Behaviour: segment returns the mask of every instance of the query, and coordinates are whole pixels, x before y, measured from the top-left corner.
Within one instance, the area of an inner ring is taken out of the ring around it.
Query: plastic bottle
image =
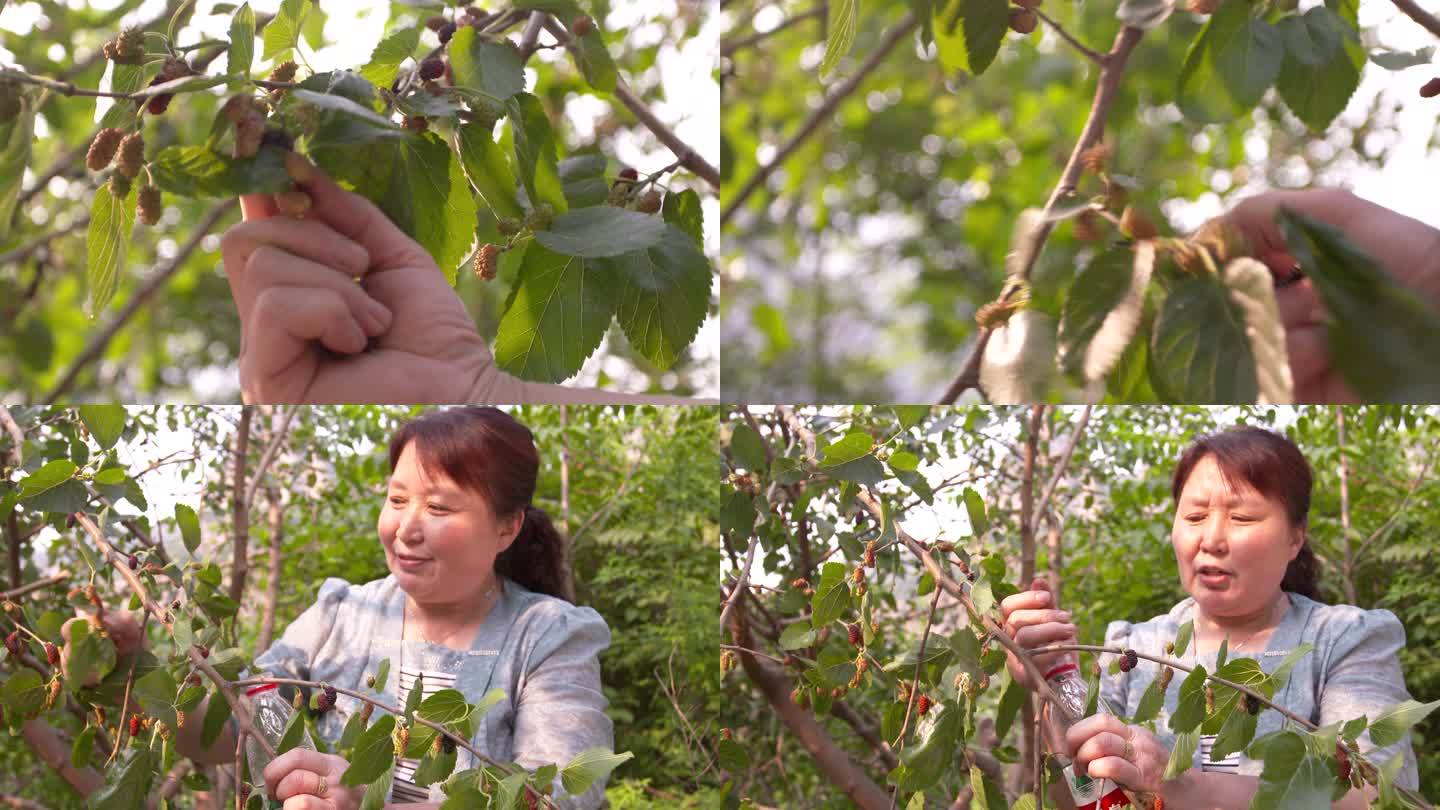
[[[1053,712],[1062,734],[1086,715],[1087,685],[1079,673],[1078,668],[1071,655],[1067,654],[1060,662],[1045,673],[1045,677],[1069,713]],[[1096,781],[1084,774],[1075,774],[1072,760],[1058,753],[1055,758],[1062,764],[1067,786],[1078,810],[1108,810],[1112,808],[1131,806],[1131,802],[1118,785],[1107,779]]]
[[[248,689],[244,694],[252,706],[251,721],[256,733],[264,737],[272,748],[278,749],[281,739],[294,711],[292,704],[281,697],[278,690],[278,684],[265,684]],[[263,796],[265,791],[263,772],[272,759],[253,734],[247,738],[245,744],[251,785]],[[308,735],[308,731],[302,731],[300,740],[295,747],[316,750]],[[268,797],[261,800],[265,808],[279,808],[281,803],[271,802]]]

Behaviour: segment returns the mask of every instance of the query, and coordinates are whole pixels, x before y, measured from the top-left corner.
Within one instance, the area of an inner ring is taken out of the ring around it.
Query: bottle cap
[[[1078,666],[1073,663],[1066,663],[1057,666],[1046,672],[1044,676],[1047,681],[1052,680],[1060,675],[1064,674],[1069,671],[1078,671]]]

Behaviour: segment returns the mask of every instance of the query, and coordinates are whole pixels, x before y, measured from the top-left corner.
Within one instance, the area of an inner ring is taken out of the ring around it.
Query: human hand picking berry
[[[1108,779],[1135,791],[1159,793],[1171,752],[1155,734],[1140,726],[1126,724],[1113,715],[1098,712],[1075,723],[1065,733],[1066,751],[1073,759],[1076,773],[1084,773],[1095,779]]]
[[[303,748],[295,748],[276,758],[265,767],[263,775],[268,796],[283,803],[284,810],[357,810],[368,786],[344,787],[341,780],[350,763],[341,756],[321,753]]]
[[[221,243],[225,270],[241,321],[240,385],[245,402],[397,402],[428,403],[463,402],[680,403],[686,400],[670,397],[636,396],[523,381],[501,371],[461,301],[430,254],[365,197],[344,189],[302,155],[290,152],[285,164],[297,191],[241,196],[243,221],[226,232]]]
[[[1274,217],[1281,206],[1341,229],[1354,245],[1374,259],[1380,269],[1431,307],[1440,307],[1440,230],[1365,200],[1342,188],[1268,192],[1244,200],[1228,213],[1206,224],[1223,223],[1232,227],[1249,243],[1247,252],[1268,266],[1276,280],[1276,297],[1287,340],[1288,357],[1294,380],[1296,402],[1360,402],[1360,398],[1335,368],[1327,341],[1326,312],[1312,281],[1297,271],[1295,258],[1289,254]]]

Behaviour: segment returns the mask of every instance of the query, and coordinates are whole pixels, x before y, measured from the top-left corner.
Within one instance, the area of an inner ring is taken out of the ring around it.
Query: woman
[[[431,412],[401,427],[389,444],[391,476],[377,528],[391,575],[359,586],[331,577],[321,586],[318,598],[253,665],[257,671],[366,691],[365,679],[387,658],[393,667],[380,699],[391,705],[404,705],[411,686],[420,677],[424,696],[451,687],[475,704],[491,689],[503,689],[505,698],[485,713],[471,742],[494,761],[515,761],[532,770],[551,762],[563,767],[577,752],[593,747],[612,748],[612,724],[605,714],[598,657],[609,644],[609,629],[594,609],[574,606],[561,599],[562,541],[544,513],[531,505],[539,462],[531,431],[503,412],[486,406]],[[289,810],[356,810],[366,789],[343,787],[340,779],[349,764],[343,757],[296,748],[264,767],[265,788]],[[234,761],[235,725],[207,750],[200,745],[204,705],[178,730],[178,751],[208,765]],[[441,794],[413,785],[415,760],[402,760],[396,767],[391,803],[438,808]],[[335,707],[317,721],[322,735],[333,742],[362,702],[340,694]],[[557,778],[554,793],[563,808],[598,808],[603,794],[603,780],[579,796],[567,796]],[[462,749],[456,771],[477,765]]]
[[[1182,586],[1191,595],[1165,614],[1141,623],[1112,621],[1104,644],[1160,656],[1185,622],[1193,620],[1193,642],[1171,657],[1214,673],[1218,648],[1228,636],[1230,655],[1256,658],[1265,672],[1273,672],[1294,646],[1309,642],[1315,649],[1300,658],[1274,702],[1320,725],[1377,713],[1409,697],[1396,654],[1405,644],[1404,629],[1391,612],[1317,602],[1317,561],[1305,537],[1313,474],[1299,449],[1289,439],[1261,428],[1239,427],[1199,439],[1182,455],[1171,484],[1176,506],[1171,534]],[[1154,732],[1102,712],[1080,721],[1063,734],[1050,722],[1051,748],[1073,756],[1075,771],[1164,796],[1167,808],[1249,808],[1264,764],[1237,753],[1210,763],[1211,737],[1202,738],[1189,771],[1171,781],[1162,779],[1175,740],[1167,719],[1175,711],[1182,677],[1172,679]],[[1076,631],[1068,613],[1057,610],[1049,592],[1042,587],[1009,596],[1001,603],[1007,630],[1023,648],[1075,643]],[[1132,716],[1160,665],[1142,660],[1134,670],[1101,682],[1101,696]],[[1409,738],[1381,750],[1372,746],[1367,732],[1359,740],[1360,750],[1377,765],[1401,755],[1398,784],[1417,788],[1417,767]],[[1259,716],[1256,737],[1280,729],[1283,717],[1268,710]],[[1352,789],[1334,807],[1366,808],[1365,794]],[[1012,654],[1007,664],[1016,681],[1033,690],[1033,683]],[[1040,670],[1048,670],[1066,653],[1035,656]],[[1057,796],[1061,806],[1069,806],[1069,795]]]

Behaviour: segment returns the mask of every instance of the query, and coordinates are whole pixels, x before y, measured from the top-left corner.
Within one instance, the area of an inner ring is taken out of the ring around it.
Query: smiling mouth
[[[397,555],[398,559],[405,562],[422,562],[427,561],[432,558],[421,558],[402,555]]]

